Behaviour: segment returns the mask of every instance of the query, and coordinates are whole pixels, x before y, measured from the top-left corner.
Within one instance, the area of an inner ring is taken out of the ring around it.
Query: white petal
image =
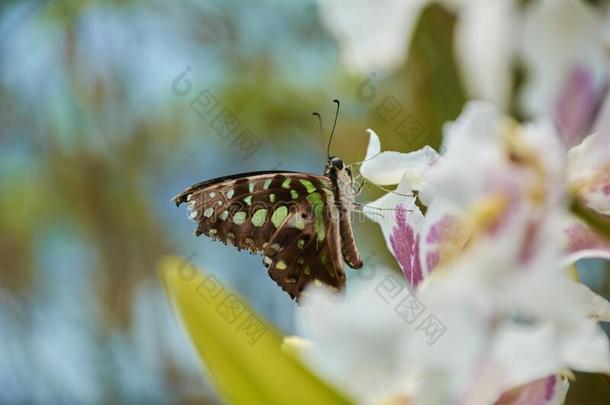
[[[439,403],[456,403],[465,388],[478,378],[477,367],[486,348],[489,337],[487,314],[488,299],[478,286],[462,277],[455,277],[449,271],[430,279],[417,290],[418,297],[427,310],[413,323],[414,327],[409,346],[405,347],[404,362],[425,371],[427,380],[436,382],[432,386],[424,384],[415,397],[429,398],[435,392],[448,399]],[[433,329],[429,326],[432,321],[439,326]]]
[[[408,209],[411,209],[415,204],[415,199],[412,193],[411,185],[407,176],[404,176],[397,187],[394,191],[386,194],[377,200],[365,203],[363,211],[368,218],[378,223],[383,227],[386,226],[390,226],[389,230],[393,224],[394,216],[394,211],[397,205],[402,204]]]
[[[568,181],[571,187],[586,203],[589,207],[602,214],[606,215],[610,215],[610,130],[606,130],[606,135],[602,132],[591,135],[587,137],[577,146],[571,149],[568,154],[567,171]]]
[[[501,371],[504,384],[502,391],[554,374],[564,366],[559,354],[556,332],[551,324],[543,324],[526,326],[511,324],[506,324],[498,332],[494,342],[490,361],[497,369]]]
[[[422,187],[420,195],[424,204],[429,204],[433,198],[441,198],[452,202],[461,207],[467,208],[472,202],[480,199],[483,194],[487,192],[490,178],[499,178],[493,173],[503,168],[501,164],[505,159],[505,153],[501,136],[499,129],[502,117],[497,109],[488,102],[474,101],[465,105],[463,111],[455,121],[445,124],[443,131],[443,157],[433,166],[423,173]]]
[[[610,322],[610,303],[603,297],[594,292],[584,284],[573,282],[572,285],[572,295],[581,302],[588,315],[599,321]]]
[[[365,160],[366,161],[380,154],[381,150],[381,145],[380,140],[377,134],[371,129],[367,129],[367,131],[370,135],[369,142],[366,153]]]
[[[321,288],[313,287],[306,289],[302,306],[297,307],[296,320],[298,333],[312,342],[311,346],[301,352],[303,359],[318,373],[359,400],[358,403],[368,403],[387,398],[400,389],[404,379],[404,373],[399,372],[402,367],[396,354],[401,344],[407,344],[408,325],[404,321],[384,299],[378,291],[381,283],[391,276],[395,287],[407,292],[402,281],[396,274],[392,275],[385,269],[376,272],[376,277],[360,285],[361,289],[348,291],[348,296],[342,301]]]
[[[503,110],[507,110],[511,91],[515,32],[517,28],[516,3],[512,0],[479,1],[466,1],[461,8],[456,28],[455,45],[458,59],[463,76],[472,96],[476,98],[482,98],[490,101]]]
[[[367,74],[374,70],[389,71],[399,66],[404,60],[413,30],[423,6],[428,0],[412,0],[408,1],[398,0],[319,0],[319,9],[323,23],[339,42],[342,59],[347,68],[353,71]]]
[[[587,181],[595,176],[610,163],[610,129],[607,137],[600,133],[593,134],[587,137],[578,145],[570,149],[568,153],[567,171],[568,177],[568,181],[574,185],[579,182]]]
[[[563,341],[562,350],[562,357],[570,368],[577,370],[591,372],[598,372],[610,374],[610,348],[607,335],[603,331],[594,321],[584,321],[577,325],[570,325],[570,329],[567,331],[568,335]]]
[[[405,153],[390,151],[380,153],[374,158],[363,163],[361,167],[361,172],[364,177],[376,184],[383,185],[389,185],[398,184],[405,173],[407,173],[412,183],[413,189],[420,189],[422,182],[422,174],[437,161],[439,157],[438,153],[432,148],[426,145],[422,148],[413,152]]]

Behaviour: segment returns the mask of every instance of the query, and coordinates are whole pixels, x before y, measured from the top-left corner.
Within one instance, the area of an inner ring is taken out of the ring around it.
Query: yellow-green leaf
[[[224,286],[216,277],[202,273],[193,266],[176,257],[167,257],[161,261],[160,266],[166,290],[190,337],[201,359],[209,371],[212,381],[227,402],[239,404],[348,404],[348,400],[314,375],[294,357],[286,354],[281,350],[282,340],[278,332],[250,308],[245,301],[234,292]]]

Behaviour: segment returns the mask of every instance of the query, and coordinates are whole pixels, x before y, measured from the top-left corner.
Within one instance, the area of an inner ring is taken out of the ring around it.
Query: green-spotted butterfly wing
[[[256,172],[214,179],[192,186],[173,199],[177,205],[187,203],[191,218],[197,223],[196,235],[204,234],[214,239],[264,256],[263,262],[273,280],[293,298],[297,297],[310,282],[318,286],[325,284],[333,289],[342,289],[345,284],[342,255],[351,267],[360,268],[362,264],[352,237],[349,215],[344,215],[346,202],[337,185],[337,170],[330,165],[326,168],[328,176],[323,176],[293,172]]]

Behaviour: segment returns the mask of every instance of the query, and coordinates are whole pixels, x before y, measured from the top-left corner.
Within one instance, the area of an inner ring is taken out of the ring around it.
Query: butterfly
[[[355,269],[361,268],[363,263],[354,239],[350,216],[355,197],[351,170],[339,157],[329,156],[330,146],[339,110],[339,100],[333,100],[337,106],[334,123],[327,150],[328,159],[323,175],[310,174],[290,171],[263,171],[238,174],[204,181],[188,188],[173,199],[177,206],[186,203],[190,218],[197,223],[196,236],[203,234],[211,238],[263,256],[263,263],[272,279],[294,299],[298,299],[305,288],[311,283],[319,287],[325,285],[335,292],[344,288],[346,280],[343,263]]]

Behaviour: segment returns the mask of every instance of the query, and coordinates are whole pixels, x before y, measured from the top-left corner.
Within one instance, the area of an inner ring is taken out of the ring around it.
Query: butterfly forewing
[[[177,205],[186,202],[197,225],[196,235],[204,234],[242,249],[264,254],[264,263],[273,279],[294,299],[309,282],[324,283],[335,288],[342,288],[345,278],[342,267],[338,220],[333,202],[332,185],[327,177],[293,172],[258,172],[249,174],[217,179],[192,186],[174,199]]]

